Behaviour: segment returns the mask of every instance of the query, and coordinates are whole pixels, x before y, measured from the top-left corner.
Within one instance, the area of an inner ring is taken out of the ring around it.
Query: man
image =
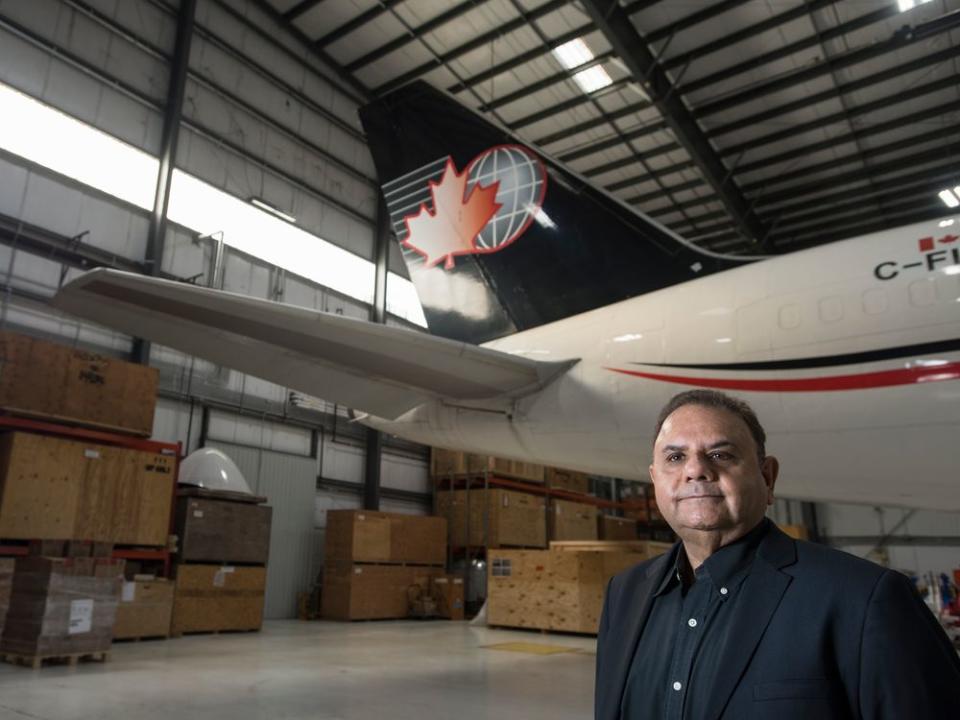
[[[714,391],[695,390],[675,396],[662,411],[658,421],[650,470],[660,511],[681,540],[668,553],[614,576],[608,587],[598,639],[595,720],[704,720],[761,718],[819,720],[838,718],[960,718],[960,662],[939,624],[902,575],[842,552],[789,538],[764,516],[773,499],[779,463],[765,452],[765,434],[753,411],[743,402]]]

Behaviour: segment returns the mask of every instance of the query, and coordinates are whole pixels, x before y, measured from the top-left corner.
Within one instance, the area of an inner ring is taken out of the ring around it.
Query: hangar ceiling
[[[360,100],[375,97],[418,78],[446,90],[681,235],[707,248],[725,252],[783,252],[951,213],[937,193],[960,182],[960,0],[258,0],[310,44]]]

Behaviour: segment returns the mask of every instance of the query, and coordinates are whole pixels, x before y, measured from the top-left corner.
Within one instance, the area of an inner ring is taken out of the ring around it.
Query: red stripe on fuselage
[[[820,392],[871,389],[927,382],[935,382],[960,379],[960,362],[950,362],[937,366],[905,368],[859,374],[804,378],[752,379],[697,377],[668,375],[615,368],[608,368],[614,372],[659,381],[710,388],[762,392]]]

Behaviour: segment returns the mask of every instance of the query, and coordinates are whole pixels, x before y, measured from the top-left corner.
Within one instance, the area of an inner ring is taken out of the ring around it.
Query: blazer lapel
[[[773,525],[768,536],[761,545],[748,576],[740,588],[735,615],[731,619],[730,638],[719,661],[708,705],[711,717],[719,718],[750,661],[792,578],[778,569],[796,561],[796,551],[794,542]]]
[[[619,611],[623,620],[619,643],[610,670],[608,688],[611,694],[604,703],[606,710],[598,720],[619,720],[621,701],[639,638],[651,610],[655,591],[664,576],[674,565],[679,544],[670,552],[666,553],[649,564],[643,581],[624,588],[622,597],[619,602]]]

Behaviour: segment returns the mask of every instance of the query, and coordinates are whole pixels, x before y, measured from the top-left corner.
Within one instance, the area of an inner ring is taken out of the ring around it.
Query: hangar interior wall
[[[368,260],[373,257],[377,194],[372,163],[355,114],[360,99],[253,0],[198,0],[176,167],[244,201],[256,197],[296,217],[299,227]],[[162,396],[156,413],[156,438],[183,442],[188,450],[208,442],[229,450],[256,486],[275,499],[277,516],[268,615],[289,616],[296,590],[306,590],[319,568],[327,509],[359,507],[363,468],[363,436],[334,405],[308,399],[305,407],[292,402],[289,389],[190,357],[168,348],[153,346],[152,361],[161,371]],[[172,0],[37,0],[0,4],[0,81],[153,156],[159,152],[178,3]],[[60,285],[80,273],[78,257],[111,258],[119,268],[144,262],[150,212],[5,150],[0,152],[0,325],[126,357],[132,350],[132,338],[59,315],[47,303]],[[850,550],[866,555],[876,544],[855,539],[886,535],[939,536],[940,546],[887,544],[891,567],[944,570],[960,565],[960,515],[917,511],[898,528],[901,511],[821,505],[818,509],[827,536],[847,539]],[[369,305],[229,247],[223,261],[223,289],[361,318],[369,317]],[[422,513],[428,510],[427,463],[423,448],[388,440],[383,461],[384,510]],[[209,284],[218,228],[214,222],[206,239],[184,226],[168,224],[161,269],[173,275]],[[396,247],[391,248],[390,270],[405,276],[406,271]],[[780,503],[775,511],[788,520],[792,504]]]

